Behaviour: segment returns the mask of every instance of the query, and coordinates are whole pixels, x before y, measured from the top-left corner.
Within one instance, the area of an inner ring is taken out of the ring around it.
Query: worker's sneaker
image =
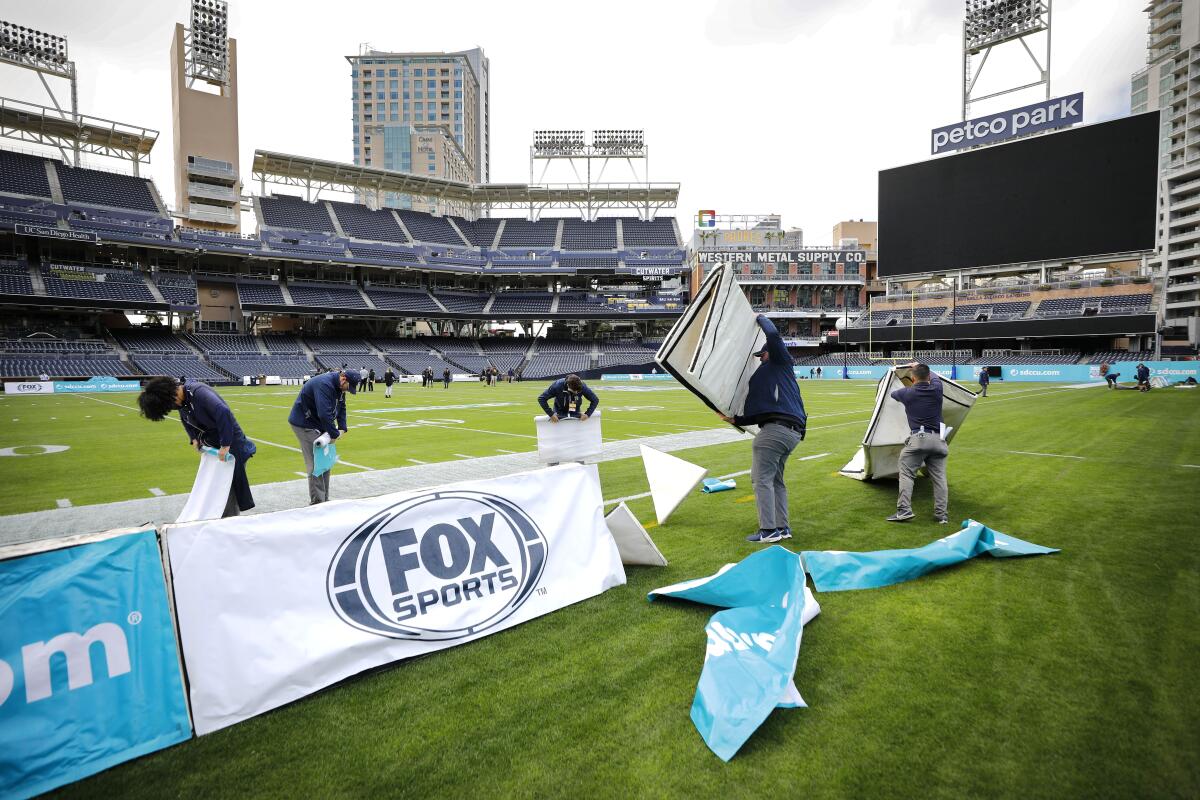
[[[761,529],[758,532],[747,537],[747,541],[755,543],[771,543],[779,541],[782,537],[777,530]]]
[[[779,539],[788,539],[792,538],[792,533],[789,527],[787,526],[776,529],[776,533],[779,534]]]
[[[938,524],[948,524],[949,521],[948,518],[943,517],[939,517],[935,519]]]
[[[899,511],[886,518],[886,521],[893,522],[905,522],[914,518],[914,515],[911,511],[907,512],[899,512]]]

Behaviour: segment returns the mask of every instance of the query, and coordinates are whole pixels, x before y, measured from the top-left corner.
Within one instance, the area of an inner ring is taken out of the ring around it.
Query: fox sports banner
[[[367,669],[478,639],[596,595],[626,581],[618,550],[604,523],[597,467],[566,465],[544,470],[421,491],[322,504],[296,510],[167,527],[166,537],[196,732],[206,734],[280,706]]]

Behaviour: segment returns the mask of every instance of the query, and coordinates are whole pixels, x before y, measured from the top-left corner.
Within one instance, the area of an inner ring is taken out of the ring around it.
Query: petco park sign
[[[995,142],[1042,131],[1066,127],[1083,121],[1083,92],[1042,102],[1023,107],[934,129],[931,135],[931,152],[935,155],[956,150]]]

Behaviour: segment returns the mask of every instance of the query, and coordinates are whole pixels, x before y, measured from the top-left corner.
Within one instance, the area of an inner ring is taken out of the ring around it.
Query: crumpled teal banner
[[[739,563],[726,566],[712,576],[660,588],[649,593],[648,600],[668,597],[728,608],[712,616],[706,627],[708,641],[705,660],[690,715],[707,746],[724,761],[730,760],[775,707],[806,707],[793,680],[803,626],[821,610],[805,583],[804,569],[798,555],[778,546],[756,552]]]
[[[967,519],[959,531],[919,548],[862,552],[830,551],[804,551],[800,556],[818,591],[838,591],[877,588],[908,581],[939,569],[968,560],[985,553],[998,558],[1057,553],[1058,549],[1041,546],[991,529],[979,522]]]

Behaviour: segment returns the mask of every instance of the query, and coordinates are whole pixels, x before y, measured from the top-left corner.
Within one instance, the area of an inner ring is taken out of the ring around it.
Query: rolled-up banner
[[[156,532],[148,530],[101,534],[86,543],[0,561],[0,796],[30,798],[123,762],[186,740],[191,737],[178,652]]]
[[[597,467],[566,465],[544,470],[366,499],[330,502],[296,510],[168,527],[165,532],[197,734],[208,733],[280,706],[369,668],[472,641],[598,594],[626,581],[617,546],[605,526]]]

